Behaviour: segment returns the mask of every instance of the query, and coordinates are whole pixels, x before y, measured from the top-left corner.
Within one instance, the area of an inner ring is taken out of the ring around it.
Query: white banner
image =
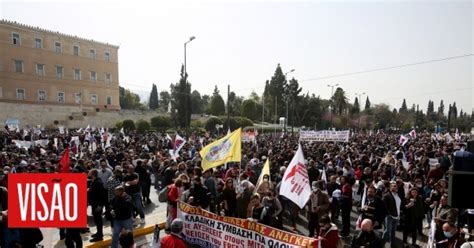
[[[192,206],[178,201],[178,217],[184,221],[183,236],[188,243],[202,247],[210,247],[214,248],[227,247],[242,247],[255,248],[276,247],[293,248],[308,247],[319,248],[319,240],[304,236],[295,234],[260,224],[252,220],[220,216],[197,207]]]
[[[349,130],[339,131],[333,131],[325,130],[321,131],[300,131],[299,141],[307,141],[326,142],[324,141],[333,142],[348,142],[349,140],[349,136],[350,132]]]
[[[252,131],[248,131],[246,132],[242,132],[241,138],[242,142],[256,142],[256,133]]]

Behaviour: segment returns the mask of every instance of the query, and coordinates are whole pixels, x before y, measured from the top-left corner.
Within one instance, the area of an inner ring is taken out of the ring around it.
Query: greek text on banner
[[[254,248],[276,247],[285,248],[308,247],[319,248],[319,240],[291,233],[267,226],[250,220],[221,216],[212,213],[197,207],[194,207],[185,203],[179,202],[178,207],[178,217],[184,221],[184,227],[183,232],[186,241],[190,244],[202,247],[211,247]]]

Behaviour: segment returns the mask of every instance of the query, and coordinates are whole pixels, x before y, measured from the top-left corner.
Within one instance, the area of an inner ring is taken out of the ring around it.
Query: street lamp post
[[[188,41],[187,40],[184,44],[184,73],[185,81],[187,84],[187,76],[186,53],[186,45],[190,42],[195,39],[195,36],[191,36]],[[188,126],[188,122],[189,124],[190,120],[188,120],[188,115],[186,112],[186,129]],[[189,111],[191,110],[187,110],[185,111]],[[185,105],[188,106],[188,104]],[[189,98],[184,98],[187,99]]]
[[[327,86],[331,88],[331,102],[333,101],[332,97],[333,98],[334,91],[334,87],[338,86],[340,84],[336,84],[330,85],[328,84]],[[330,118],[331,126],[332,128],[333,120],[332,110],[333,111],[330,106]]]
[[[291,73],[295,71],[295,69],[291,69],[291,70],[287,72],[283,75],[285,75],[285,81],[287,81],[287,86],[286,95],[285,99],[286,97],[286,114],[284,126],[284,131],[286,135],[287,131],[288,115],[288,104],[289,100],[288,83],[287,76],[290,72]]]
[[[358,128],[360,131],[360,120],[361,118],[360,119],[361,115],[360,114],[361,110],[360,112],[361,106],[361,96],[365,95],[366,93],[364,92],[362,93],[355,93],[356,96],[358,96],[359,110],[358,124]]]

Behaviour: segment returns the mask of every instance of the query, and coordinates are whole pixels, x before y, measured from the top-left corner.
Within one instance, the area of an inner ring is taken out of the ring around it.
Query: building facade
[[[26,105],[31,104],[64,107],[75,107],[81,111],[119,110],[118,46],[108,44],[29,26],[13,22],[0,20],[0,102]]]

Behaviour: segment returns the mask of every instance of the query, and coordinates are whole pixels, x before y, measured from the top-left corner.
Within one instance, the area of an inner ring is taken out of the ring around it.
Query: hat
[[[171,232],[176,234],[180,234],[182,231],[183,227],[184,223],[183,225],[183,220],[179,218],[177,218],[173,220],[171,224]]]

